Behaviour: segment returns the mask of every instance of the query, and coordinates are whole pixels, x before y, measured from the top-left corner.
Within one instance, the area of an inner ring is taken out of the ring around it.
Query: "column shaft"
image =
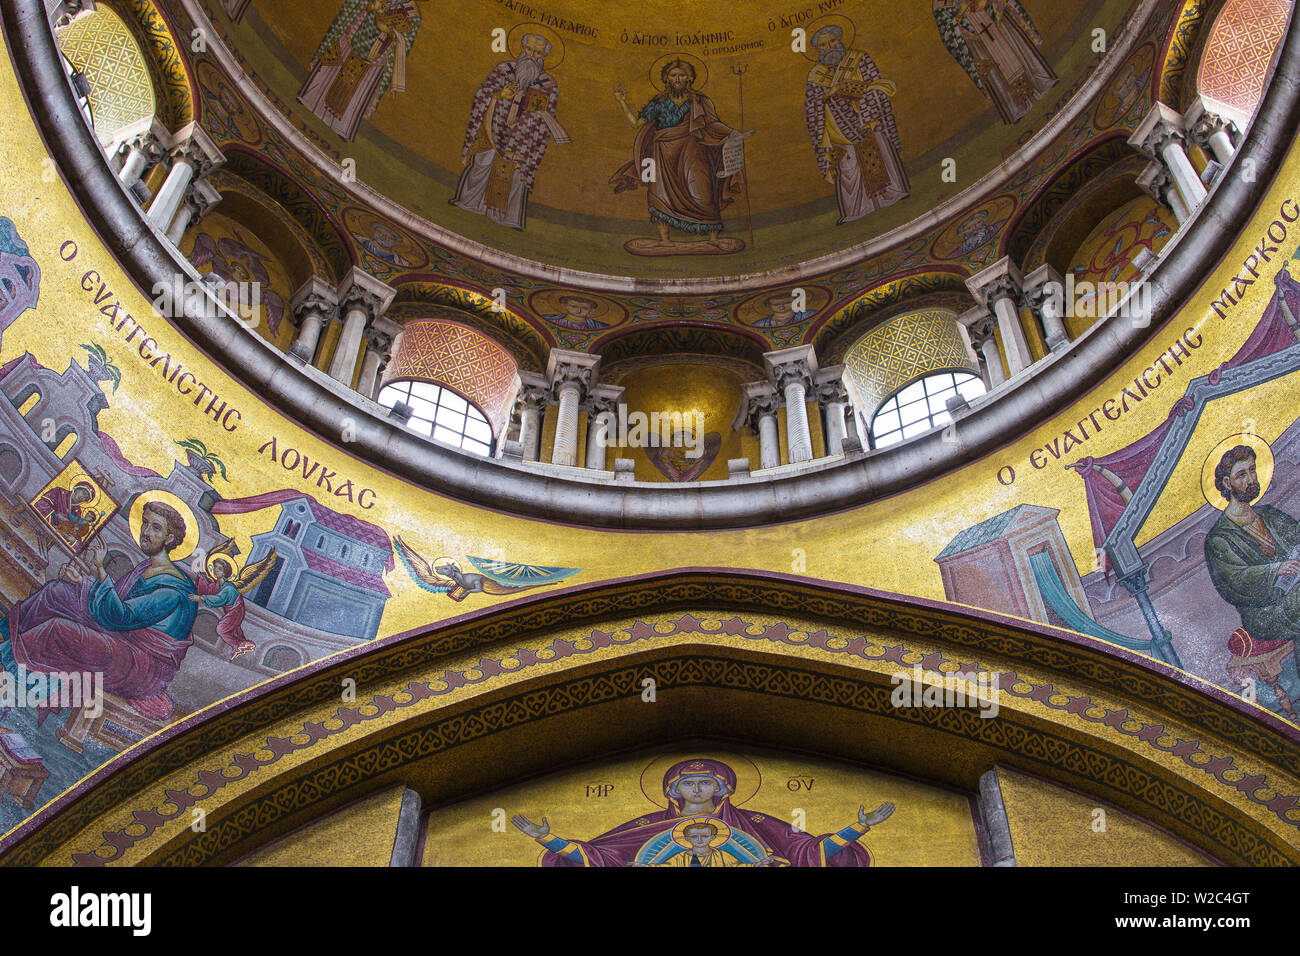
[[[523,457],[525,461],[538,461],[540,452],[540,409],[535,405],[528,403],[522,409],[520,415],[520,428],[519,439],[523,449]]]
[[[995,337],[991,334],[981,342],[979,348],[984,358],[989,380],[988,384],[990,389],[997,387],[1006,381],[1007,377]]]
[[[846,407],[843,402],[833,401],[825,405],[827,429],[826,438],[828,455],[834,455],[841,454],[843,441],[847,436]]]
[[[789,458],[790,464],[812,460],[812,445],[806,403],[806,389],[802,380],[793,379],[785,385],[784,393],[787,416],[787,434]]]
[[[368,316],[364,306],[357,304],[348,305],[344,327],[337,344],[328,375],[350,386],[360,350]]]
[[[1172,177],[1176,188],[1189,212],[1193,211],[1207,195],[1207,191],[1181,144],[1175,140],[1170,140],[1160,150]]]
[[[775,415],[770,413],[763,413],[758,417],[760,449],[760,467],[764,469],[780,466],[779,435],[778,425]]]
[[[1001,296],[992,304],[998,320],[998,326],[1001,333],[1003,348],[1006,354],[1008,376],[1012,377],[1033,363],[1020,321],[1019,311],[1014,300],[1007,296]]]
[[[176,214],[194,177],[195,168],[191,161],[182,157],[177,157],[168,175],[149,208],[148,219],[160,228],[167,228]]]
[[[610,412],[593,413],[588,416],[588,430],[585,466],[590,469],[602,471],[606,470],[606,448],[608,435]]]
[[[554,464],[572,466],[576,464],[576,454],[578,430],[578,410],[581,394],[578,384],[565,384],[560,387],[554,447],[552,460]]]

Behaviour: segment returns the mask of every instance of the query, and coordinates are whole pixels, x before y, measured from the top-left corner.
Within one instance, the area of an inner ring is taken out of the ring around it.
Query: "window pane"
[[[423,419],[413,418],[408,422],[408,427],[415,432],[427,436],[431,435],[432,423]]]
[[[979,377],[972,376],[958,382],[957,389],[961,395],[969,400],[973,399],[981,395],[985,394],[986,390],[983,382]]]
[[[916,382],[907,386],[899,392],[896,399],[900,405],[904,405],[919,398],[923,398],[925,394],[925,387],[923,382]]]
[[[900,410],[902,423],[906,425],[927,417],[927,409],[925,401],[921,401],[904,406]]]
[[[928,377],[924,381],[928,395],[934,395],[952,388],[953,382],[951,374],[939,374]]]
[[[890,410],[883,412],[876,417],[874,425],[874,431],[878,434],[884,434],[897,429],[901,426],[899,415],[896,409],[891,408]]]
[[[443,389],[440,400],[440,404],[444,407],[457,411],[463,412],[467,409],[468,404],[465,400],[455,393],[448,389]]]
[[[401,392],[391,386],[386,386],[381,392],[377,399],[378,403],[387,408],[392,408],[395,403],[401,399]]]
[[[437,440],[445,442],[456,447],[461,447],[461,434],[457,431],[453,431],[441,426],[437,426],[434,431],[433,436]]]
[[[876,447],[885,447],[897,443],[902,440],[902,434],[899,432],[894,432],[890,434],[876,439]]]
[[[416,396],[412,396],[407,399],[407,403],[413,408],[416,415],[429,419],[433,419],[437,408],[436,404],[422,397]]]
[[[464,431],[465,421],[465,416],[463,412],[458,411],[444,407],[439,407],[435,421],[439,426],[443,426],[456,431],[458,435]]]
[[[955,392],[951,390],[946,390],[939,394],[933,395],[928,399],[929,405],[929,411],[931,415],[946,414],[946,403],[948,398],[954,396]]]
[[[476,439],[483,442],[490,442],[492,433],[490,427],[486,421],[472,419],[467,422],[465,430],[466,435],[471,439]]]
[[[924,433],[932,428],[928,418],[926,420],[909,425],[904,427],[902,434],[904,439],[913,437]]]

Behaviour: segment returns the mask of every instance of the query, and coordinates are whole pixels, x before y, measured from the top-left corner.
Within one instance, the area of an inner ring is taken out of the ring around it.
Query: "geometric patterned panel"
[[[96,134],[102,139],[128,124],[154,115],[156,107],[153,87],[144,56],[126,26],[116,14],[102,6],[94,13],[83,16],[57,32],[58,45],[74,66],[87,76],[91,88],[90,99]]]
[[[843,363],[858,390],[865,407],[859,411],[868,419],[884,399],[907,383],[930,372],[961,369],[978,373],[978,368],[971,360],[959,331],[956,314],[948,310],[932,309],[903,314],[868,332],[851,345],[845,354]]]
[[[406,322],[398,339],[392,359],[383,377],[383,383],[401,379],[413,379],[448,386],[477,405],[487,417],[496,435],[502,435],[507,418],[511,389],[518,366],[513,357],[498,344],[476,331],[454,323],[431,320]]]
[[[1292,3],[1288,0],[1228,0],[1214,23],[1200,63],[1197,84],[1200,93],[1232,107],[1245,116],[1252,116],[1262,95],[1268,67],[1285,30]]]

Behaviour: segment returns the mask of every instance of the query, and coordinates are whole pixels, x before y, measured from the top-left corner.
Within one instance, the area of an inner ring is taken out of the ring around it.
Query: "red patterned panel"
[[[498,344],[476,331],[453,323],[421,319],[405,325],[383,379],[385,383],[400,379],[419,379],[447,386],[465,396],[481,408],[498,436],[502,434],[507,416],[512,383],[518,367],[514,359]]]
[[[1262,95],[1269,63],[1284,33],[1292,5],[1291,0],[1228,0],[1215,22],[1203,54],[1198,74],[1198,92],[1251,116]]]

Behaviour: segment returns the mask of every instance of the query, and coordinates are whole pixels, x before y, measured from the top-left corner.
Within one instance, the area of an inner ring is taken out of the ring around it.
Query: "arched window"
[[[985,393],[984,383],[979,377],[964,371],[934,373],[913,381],[897,391],[880,406],[871,424],[872,445],[877,448],[895,444],[951,422],[946,406],[947,399],[957,396],[970,400]]]
[[[485,415],[473,404],[449,388],[427,382],[409,381],[390,382],[380,393],[376,401],[389,409],[399,402],[412,407],[413,413],[407,427],[420,434],[432,437],[436,440],[484,456],[491,456],[493,437],[491,427]]]

